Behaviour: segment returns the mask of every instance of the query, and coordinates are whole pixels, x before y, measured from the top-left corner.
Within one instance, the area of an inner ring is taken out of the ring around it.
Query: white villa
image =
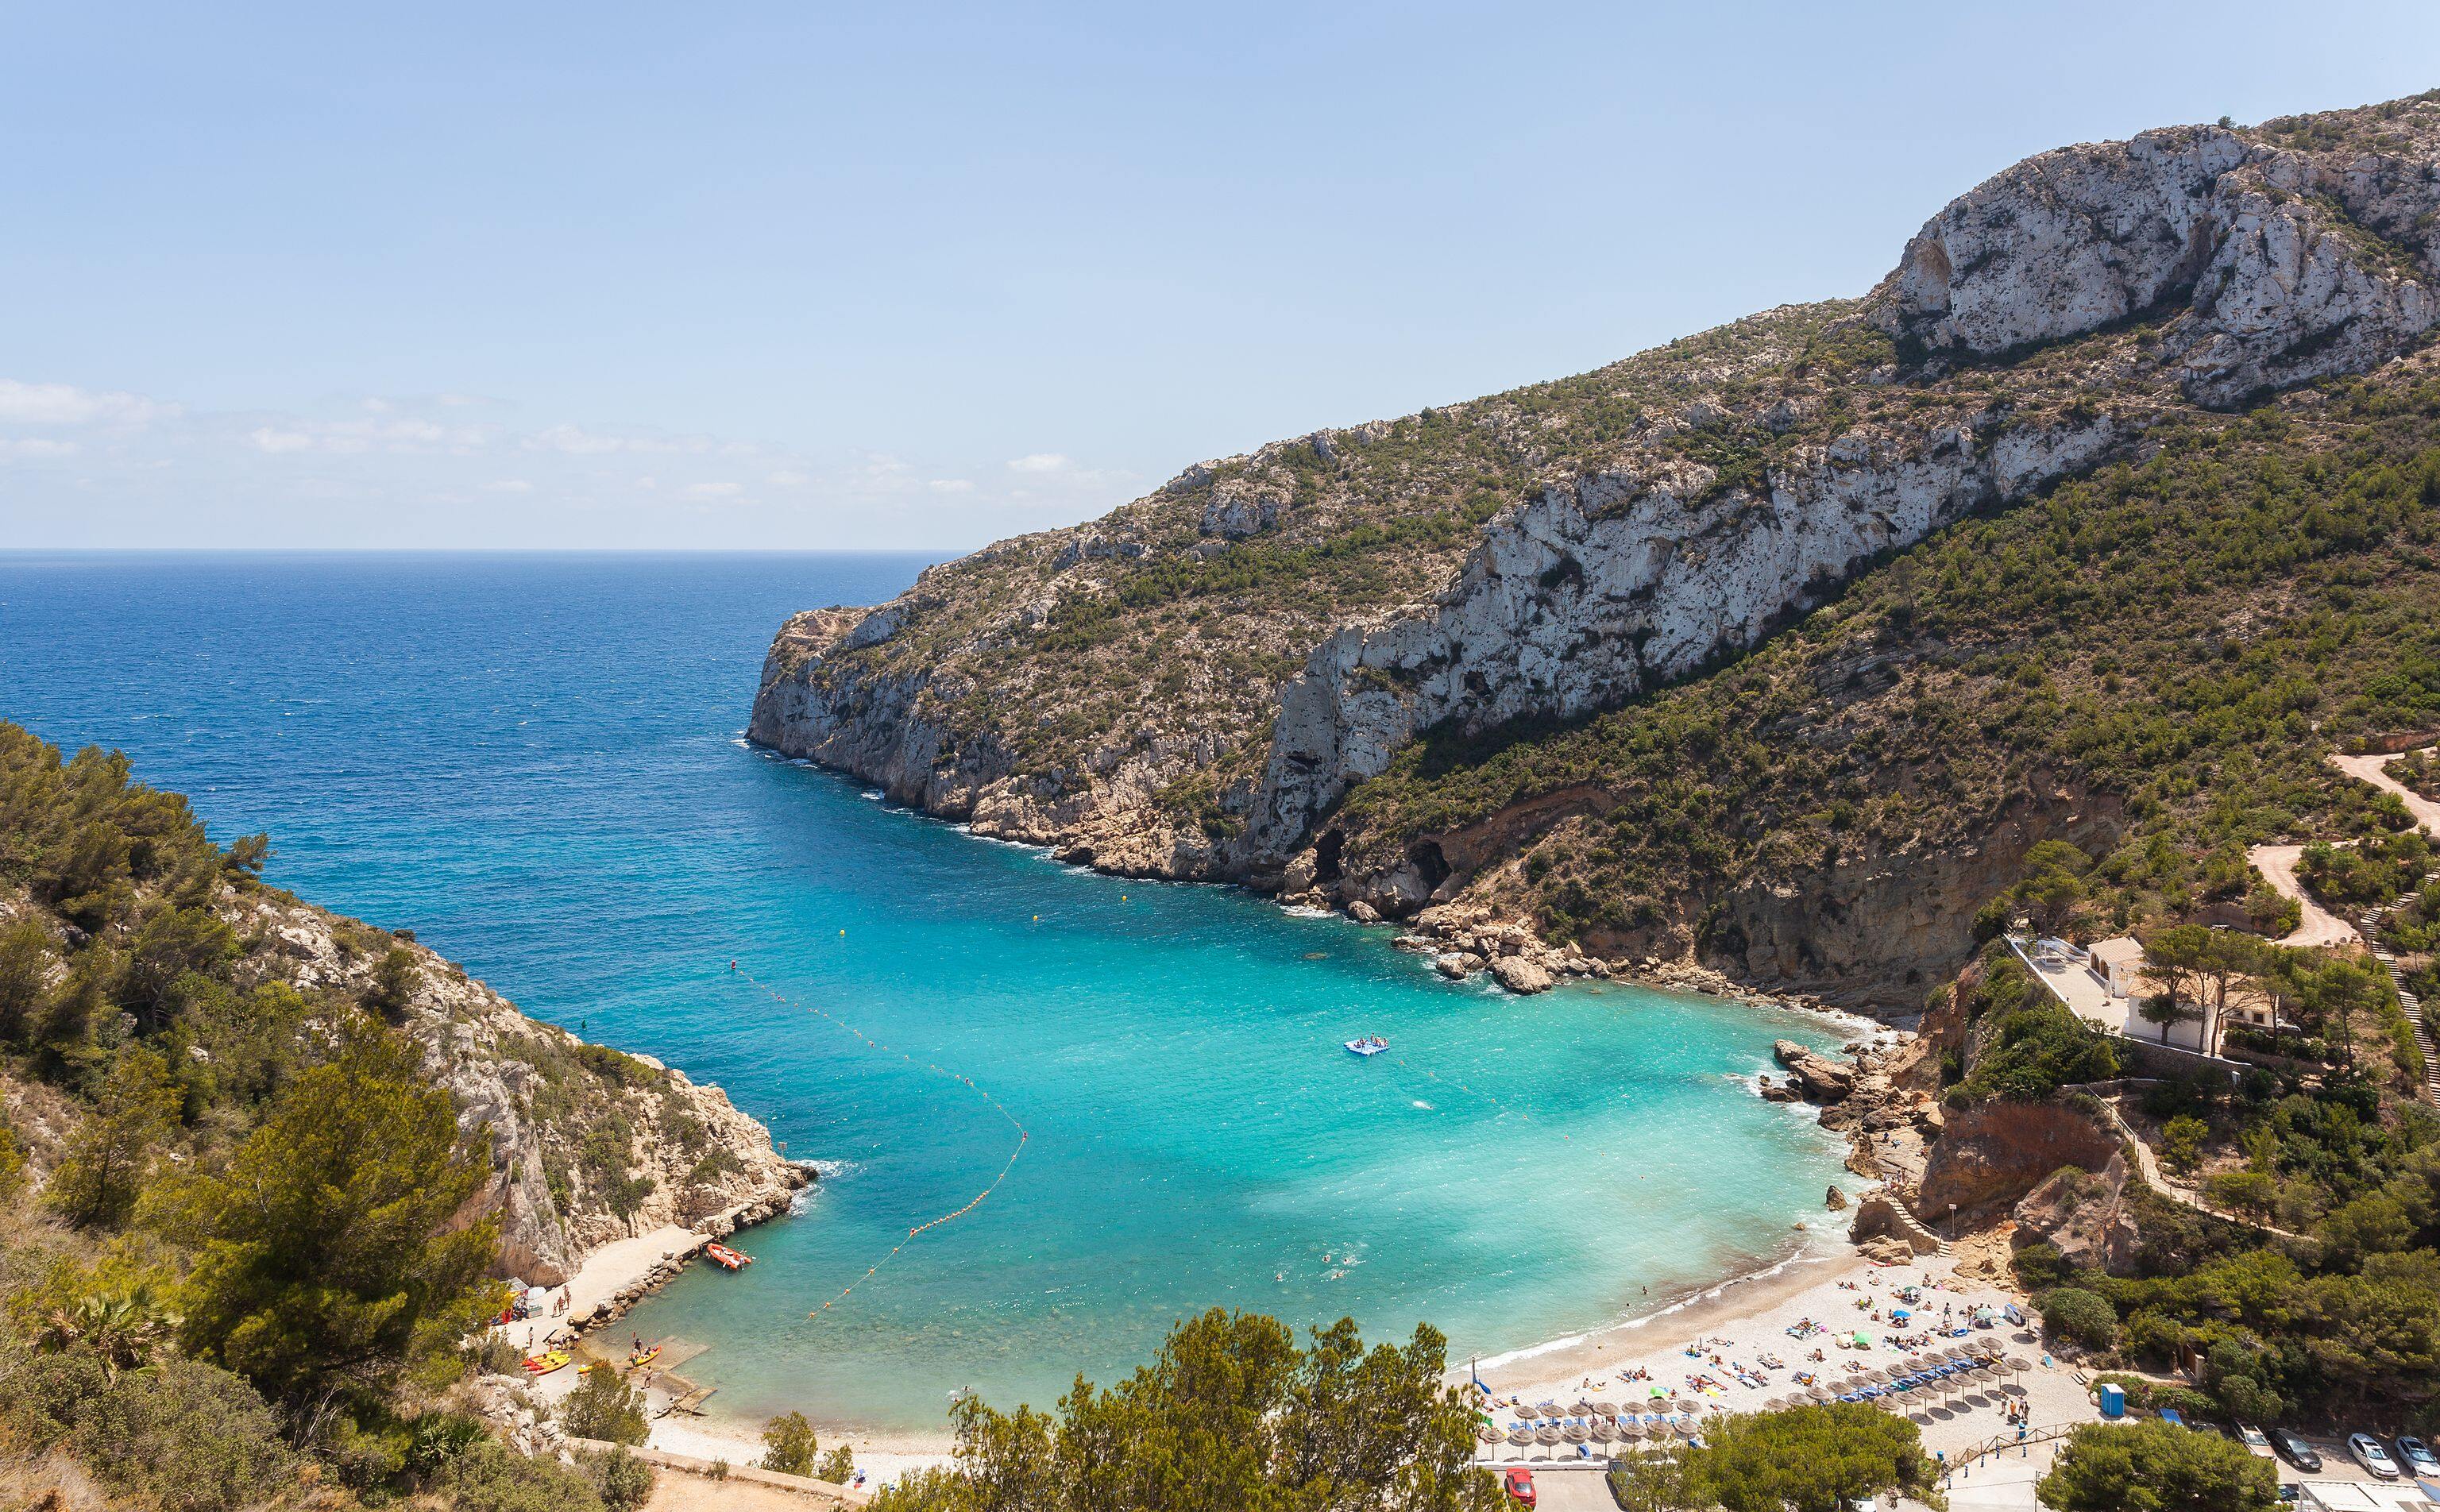
[[[2088,966],[2114,998],[2130,998],[2136,995],[2144,959],[2143,946],[2130,936],[2118,936],[2097,942],[2088,951]]]
[[[2067,1007],[2096,1027],[2121,1037],[2216,1056],[2220,1032],[2227,1024],[2240,1023],[2270,1029],[2276,1022],[2276,1000],[2248,983],[2231,986],[2223,1011],[2207,1017],[2199,1011],[2168,1026],[2164,1041],[2162,1026],[2142,1018],[2139,1005],[2144,999],[2158,995],[2160,987],[2144,970],[2142,943],[2128,936],[2110,937],[2086,948],[2049,935],[2028,941],[2010,936],[2019,957]]]

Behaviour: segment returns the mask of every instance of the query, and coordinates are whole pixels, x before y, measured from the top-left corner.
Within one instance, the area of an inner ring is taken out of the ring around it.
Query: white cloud
[[[750,444],[689,435],[675,436],[637,429],[600,429],[562,423],[526,436],[523,444],[529,450],[557,452],[573,456],[613,454],[647,454],[727,455],[734,456],[757,454],[760,449]]]
[[[30,382],[0,378],[0,423],[41,426],[77,426],[94,424],[140,425],[176,410],[137,395],[117,391],[95,391],[62,383]]]
[[[186,500],[220,499],[210,539],[363,542],[541,543],[596,534],[596,526],[570,527],[568,511],[583,511],[636,542],[796,543],[810,527],[828,540],[971,539],[1098,513],[1130,475],[1098,471],[1064,454],[1035,453],[1004,463],[846,449],[798,452],[709,436],[623,425],[516,423],[511,402],[442,394],[344,394],[298,409],[191,410],[169,400],[59,383],[0,380],[0,541],[27,538],[26,499],[45,484],[73,489],[98,507],[48,540],[163,543],[196,525]]]
[[[551,426],[526,437],[524,444],[529,450],[554,451],[572,455],[597,454],[652,449],[637,445],[631,438],[594,432],[570,424]]]

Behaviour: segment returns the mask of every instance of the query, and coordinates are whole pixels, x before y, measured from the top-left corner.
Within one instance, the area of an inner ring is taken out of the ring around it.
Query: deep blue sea
[[[1697,998],[1581,985],[1525,1001],[1439,980],[1379,929],[1292,914],[1230,890],[1106,880],[870,800],[853,783],[750,750],[741,738],[768,637],[792,610],[887,598],[924,564],[906,556],[0,556],[0,712],[59,744],[122,747],[145,780],[187,792],[216,838],[269,830],[273,880],[321,904],[418,935],[537,1015],[715,1081],[827,1176],[798,1216],[745,1236],[758,1263],[734,1277],[699,1267],[636,1313],[633,1327],[709,1345],[688,1369],[741,1417],[790,1409],[877,1429],[938,1429],[953,1389],[1046,1404],[1081,1370],[1104,1380],[1145,1359],[1174,1318],[1216,1303],[1317,1325],[1349,1314],[1376,1335],[1436,1323],[1460,1357],[1511,1350],[1606,1323],[1780,1253],[1839,1171],[1840,1149],[1801,1112],[1759,1101],[1748,1087],[1774,1038],[1830,1039],[1817,1022]],[[836,1307],[809,1317],[920,1225],[970,1201],[1009,1160],[1011,1123],[929,1062],[985,1088],[1032,1135],[1003,1186],[971,1213],[922,1234]],[[730,959],[891,1047],[888,1053],[745,987]],[[1395,1054],[1359,1060],[1340,1041],[1380,1032]]]

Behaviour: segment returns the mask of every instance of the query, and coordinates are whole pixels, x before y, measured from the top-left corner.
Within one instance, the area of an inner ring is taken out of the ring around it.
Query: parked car
[[[2419,1477],[2440,1478],[2440,1459],[2421,1438],[2402,1434],[2394,1441],[2397,1458],[2407,1472]]]
[[[2299,1435],[2286,1429],[2271,1429],[2269,1434],[2272,1447],[2278,1455],[2303,1472],[2319,1473],[2323,1468],[2322,1457]]]
[[[2399,1479],[2400,1471],[2379,1440],[2367,1433],[2359,1432],[2350,1434],[2346,1442],[2349,1453],[2362,1468],[2377,1478],[2384,1480]]]
[[[2273,1457],[2273,1451],[2269,1438],[2260,1428],[2251,1425],[2239,1424],[2234,1428],[2233,1435],[2253,1454],[2267,1458]]]
[[[1536,1494],[1532,1471],[1522,1468],[1511,1468],[1505,1472],[1504,1488],[1507,1496],[1522,1507],[1534,1507],[1536,1503]]]

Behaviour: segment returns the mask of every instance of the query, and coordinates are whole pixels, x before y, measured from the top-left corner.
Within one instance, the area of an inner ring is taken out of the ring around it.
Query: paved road
[[[2304,845],[2255,845],[2249,850],[2249,859],[2276,891],[2301,904],[2302,915],[2299,928],[2276,943],[2292,948],[2323,948],[2351,944],[2359,937],[2350,923],[2329,912],[2304,892],[2295,871]]]
[[[1533,1467],[1539,1512],[1616,1512],[1617,1503],[1606,1488],[1605,1469],[1556,1468],[1545,1466]]]
[[[2427,834],[2440,836],[2440,803],[2424,797],[2389,776],[2385,768],[2396,756],[2351,756],[2333,753],[2329,757],[2330,762],[2341,771],[2397,796]]]

